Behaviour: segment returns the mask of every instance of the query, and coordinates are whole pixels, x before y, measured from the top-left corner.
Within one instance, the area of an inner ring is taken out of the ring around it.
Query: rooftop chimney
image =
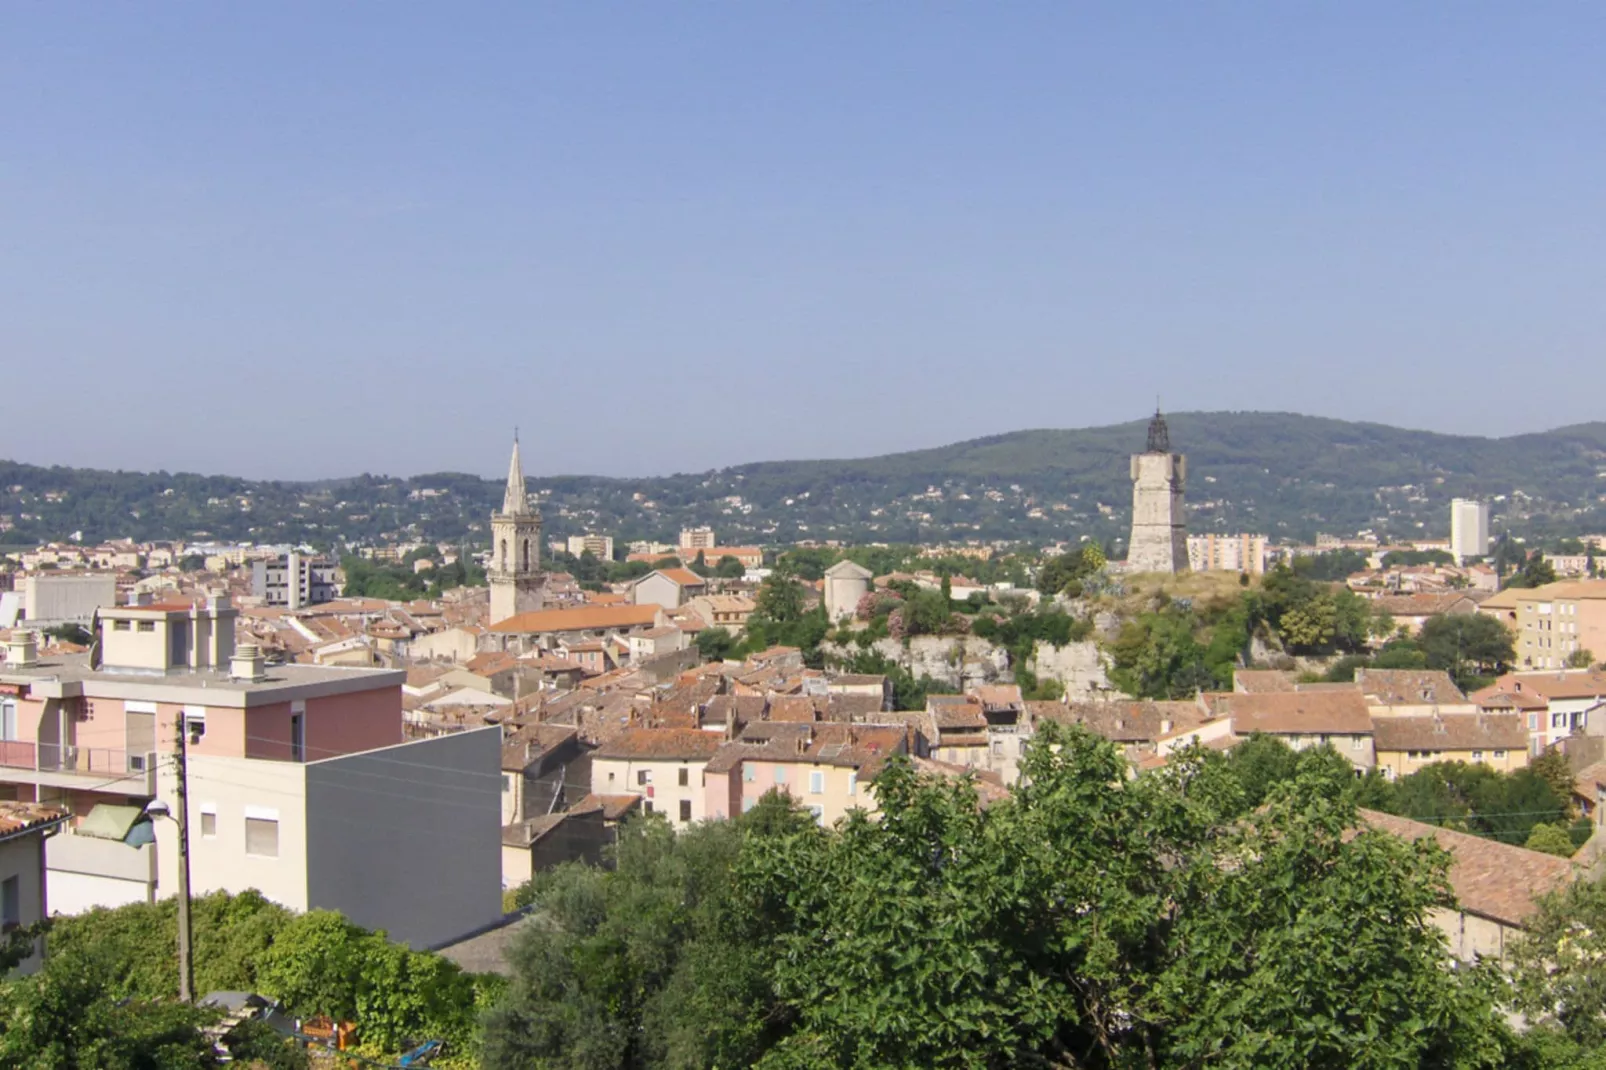
[[[31,630],[19,630],[12,633],[6,644],[7,656],[5,665],[9,668],[30,668],[36,666],[38,659],[38,634]]]
[[[257,682],[265,680],[264,658],[260,647],[253,643],[242,643],[237,646],[231,659],[230,673],[233,678],[244,681]]]

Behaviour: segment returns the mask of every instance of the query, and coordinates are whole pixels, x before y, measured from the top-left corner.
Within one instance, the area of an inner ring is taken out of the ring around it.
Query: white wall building
[[[1451,525],[1450,552],[1460,564],[1470,560],[1488,555],[1490,539],[1490,508],[1488,503],[1480,500],[1456,498],[1451,503]]]

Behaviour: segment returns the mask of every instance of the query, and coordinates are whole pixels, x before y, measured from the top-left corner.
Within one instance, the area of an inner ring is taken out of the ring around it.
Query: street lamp
[[[154,799],[144,807],[144,813],[154,819],[161,818],[173,819],[178,827],[179,845],[179,886],[177,947],[179,967],[179,999],[189,1004],[194,1001],[191,946],[192,942],[190,877],[187,822],[184,807],[176,818],[167,803],[159,799]]]

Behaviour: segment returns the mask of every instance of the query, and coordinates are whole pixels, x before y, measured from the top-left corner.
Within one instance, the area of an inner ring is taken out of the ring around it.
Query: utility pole
[[[182,1002],[194,1003],[193,980],[189,838],[189,829],[187,795],[187,751],[189,727],[186,716],[181,709],[178,719],[178,746],[176,760],[177,786],[177,813],[175,817],[178,833],[179,881],[177,948],[179,968],[179,997]]]

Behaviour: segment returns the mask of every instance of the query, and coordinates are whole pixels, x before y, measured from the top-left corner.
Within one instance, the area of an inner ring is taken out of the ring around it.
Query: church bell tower
[[[544,602],[544,578],[540,569],[541,515],[529,506],[522,467],[518,440],[515,436],[502,509],[491,516],[492,547],[487,576],[490,593],[490,622],[494,624],[519,614],[542,609]]]

